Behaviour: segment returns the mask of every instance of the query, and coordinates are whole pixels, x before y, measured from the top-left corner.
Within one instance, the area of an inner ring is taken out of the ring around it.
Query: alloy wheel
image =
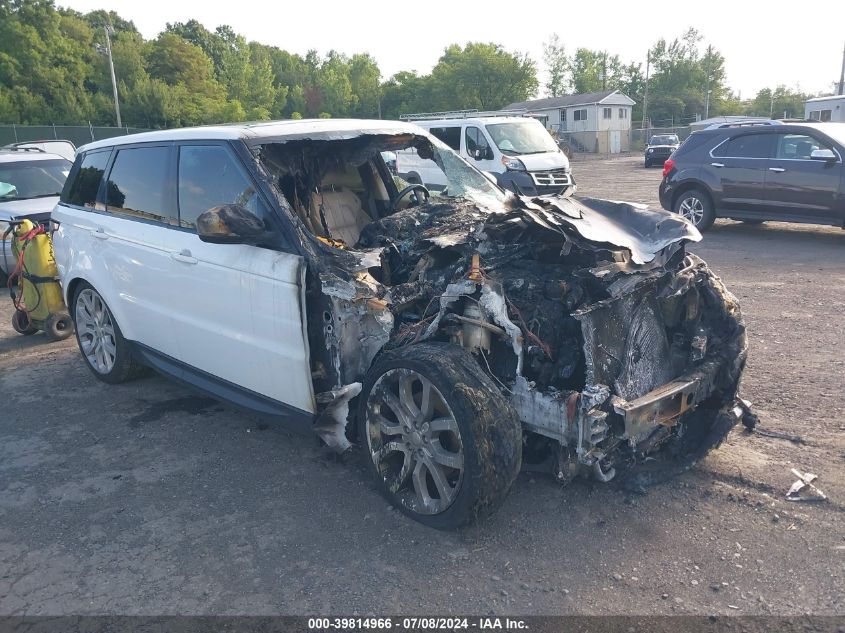
[[[430,515],[442,513],[451,505],[461,487],[465,465],[462,439],[456,418],[442,394],[429,379],[414,370],[397,368],[385,372],[377,381],[370,392],[366,405],[366,435],[371,458],[389,490],[400,504],[413,512]]]
[[[76,324],[81,349],[90,365],[100,374],[108,374],[114,368],[117,352],[115,330],[111,315],[100,295],[90,288],[86,288],[78,294],[75,308]]]
[[[696,226],[699,225],[704,215],[704,206],[701,200],[695,196],[688,196],[682,200],[678,208],[678,213],[688,220]]]

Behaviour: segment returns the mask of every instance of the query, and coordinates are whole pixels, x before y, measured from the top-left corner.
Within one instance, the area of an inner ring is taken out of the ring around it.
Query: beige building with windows
[[[635,101],[617,90],[610,90],[601,92],[571,95],[518,102],[506,106],[505,110],[522,111],[540,120],[551,130],[566,138],[582,151],[602,153],[618,153],[630,150],[632,108]]]
[[[830,96],[813,98],[806,101],[804,119],[813,120],[823,122],[845,122],[845,95],[832,95]]]

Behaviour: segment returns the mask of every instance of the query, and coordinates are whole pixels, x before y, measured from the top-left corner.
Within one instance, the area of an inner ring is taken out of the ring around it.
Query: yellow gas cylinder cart
[[[31,335],[42,329],[52,340],[62,340],[73,334],[74,326],[63,299],[49,230],[50,220],[36,224],[28,219],[10,221],[10,227],[13,233],[12,248],[15,264],[7,282],[16,311],[12,318],[12,325],[17,332],[24,335]]]

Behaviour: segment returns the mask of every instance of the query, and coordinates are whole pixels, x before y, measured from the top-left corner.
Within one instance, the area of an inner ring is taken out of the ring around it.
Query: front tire
[[[136,377],[142,368],[133,355],[130,345],[123,336],[117,323],[102,296],[88,282],[80,282],[74,294],[72,305],[77,342],[87,366],[98,379],[109,384],[118,384]]]
[[[360,399],[359,432],[367,463],[381,491],[393,505],[415,520],[438,529],[453,529],[494,511],[506,496],[521,467],[522,435],[520,422],[494,382],[480,368],[473,358],[461,348],[446,343],[421,343],[385,353],[368,372]]]
[[[699,189],[691,189],[681,193],[675,201],[674,211],[688,220],[702,232],[711,227],[715,220],[715,214],[712,203],[708,195]]]

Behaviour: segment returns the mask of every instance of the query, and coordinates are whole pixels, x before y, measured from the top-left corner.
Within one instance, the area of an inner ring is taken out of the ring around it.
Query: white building
[[[628,150],[630,146],[631,117],[634,100],[617,90],[610,90],[596,93],[579,94],[532,100],[509,104],[504,110],[520,110],[539,119],[550,129],[568,137],[585,151],[604,153],[617,153]]]
[[[824,122],[830,121],[837,122],[845,122],[845,95],[831,95],[833,96],[820,97],[809,99],[805,102],[805,111],[804,118]]]

